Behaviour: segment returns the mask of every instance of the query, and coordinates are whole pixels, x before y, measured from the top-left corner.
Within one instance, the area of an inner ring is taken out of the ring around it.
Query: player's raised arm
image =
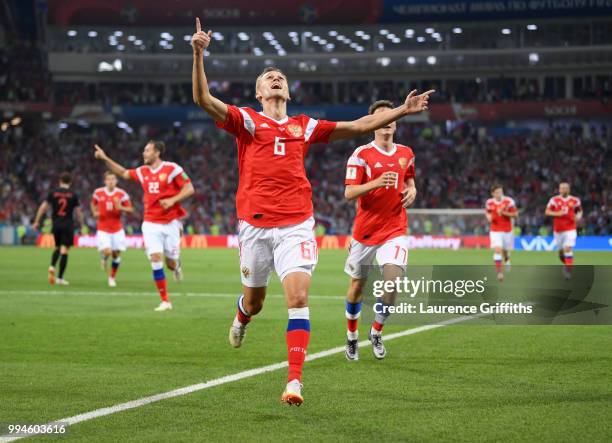
[[[193,48],[192,86],[193,90],[193,99],[195,103],[206,111],[215,121],[220,122],[225,121],[228,112],[226,104],[211,95],[209,90],[206,76],[204,71],[203,60],[204,50],[209,46],[212,33],[210,30],[206,33],[202,31],[199,18],[196,18],[196,31],[192,37],[191,44]]]
[[[368,133],[385,126],[394,121],[408,115],[421,112],[428,109],[428,102],[429,96],[435,92],[435,90],[430,90],[417,96],[415,89],[408,94],[404,103],[388,112],[371,114],[349,122],[338,122],[335,129],[330,136],[330,141],[352,138],[364,134]]]
[[[127,169],[122,166],[110,158],[98,144],[94,145],[95,151],[94,155],[96,159],[100,160],[105,162],[108,168],[116,175],[126,180],[132,179]]]

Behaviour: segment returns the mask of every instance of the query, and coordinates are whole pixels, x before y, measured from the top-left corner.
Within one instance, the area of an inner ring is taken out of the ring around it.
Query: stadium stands
[[[582,232],[594,235],[604,235],[612,233],[612,187],[606,174],[610,167],[612,134],[609,126],[594,124],[587,138],[580,126],[556,125],[541,133],[500,137],[479,137],[474,127],[462,124],[446,136],[433,137],[430,126],[400,124],[396,139],[413,147],[416,154],[418,196],[415,208],[477,208],[483,205],[492,182],[501,182],[509,195],[513,196],[522,212],[517,223],[525,234],[537,234],[549,221],[544,218],[544,207],[560,180],[569,180],[577,194],[581,196],[586,212]],[[103,167],[93,159],[91,147],[95,141],[107,148],[110,154],[129,167],[140,163],[142,148],[148,138],[156,137],[164,139],[169,147],[168,159],[183,163],[194,181],[197,195],[186,203],[191,216],[185,221],[189,231],[197,233],[234,233],[236,229],[234,195],[237,184],[235,140],[211,126],[201,134],[178,128],[169,132],[139,131],[129,134],[114,126],[97,127],[92,131],[81,130],[76,126],[56,135],[35,130],[23,137],[10,137],[1,144],[2,200],[0,220],[29,224],[39,201],[61,170],[72,170],[83,203],[87,205],[91,192],[101,184]],[[353,205],[345,201],[343,179],[346,160],[357,144],[339,143],[313,147],[307,161],[307,170],[313,185],[315,212],[328,233],[349,234],[354,213]],[[486,233],[484,217],[466,225],[457,220],[448,220],[454,233]],[[141,190],[134,184],[120,183],[130,193],[140,210]],[[140,218],[136,215],[129,218],[131,228],[138,231]],[[88,224],[94,228],[94,220],[89,216]],[[419,231],[423,226],[413,226],[412,230]],[[59,160],[49,164],[51,158]]]

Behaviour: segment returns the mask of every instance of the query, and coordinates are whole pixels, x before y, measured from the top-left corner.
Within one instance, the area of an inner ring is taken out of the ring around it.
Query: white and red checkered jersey
[[[117,187],[111,192],[105,187],[100,187],[95,190],[92,196],[92,205],[96,206],[99,214],[97,222],[97,230],[112,233],[118,232],[123,228],[121,220],[121,207],[131,207],[129,195],[122,189]]]
[[[128,170],[131,178],[139,182],[144,190],[144,221],[163,224],[169,223],[176,219],[184,218],[187,214],[182,206],[178,203],[165,210],[158,201],[177,195],[185,184],[190,181],[188,175],[184,172],[183,168],[175,163],[163,161],[156,169],[152,169],[149,165],[144,165],[137,168]]]
[[[576,229],[576,212],[581,206],[581,202],[579,198],[574,196],[569,195],[565,198],[560,195],[556,195],[550,199],[547,205],[547,208],[554,211],[562,211],[564,215],[553,218],[553,232],[563,232]]]
[[[239,108],[228,104],[228,112],[225,122],[216,122],[217,126],[233,134],[236,138],[238,153],[239,183],[236,197],[237,217],[256,227],[281,227],[300,223],[313,215],[312,189],[305,172],[304,161],[310,145],[314,143],[326,143],[336,126],[335,122],[314,119],[304,115],[286,117],[280,121],[270,118],[247,107]]]
[[[489,198],[486,202],[486,211],[491,215],[490,232],[511,232],[513,228],[512,218],[498,213],[501,211],[515,213],[517,210],[515,202],[512,198],[505,196],[501,200],[497,200],[494,198]]]
[[[385,172],[395,172],[397,176],[394,186],[377,188],[359,197],[357,203],[357,212],[353,229],[353,238],[366,245],[379,245],[395,237],[406,234],[407,228],[407,216],[401,202],[402,197],[401,193],[407,180],[415,177],[414,154],[411,148],[403,145],[395,144],[390,152],[386,152],[373,142],[356,149],[348,160],[347,165],[345,185],[356,185],[363,184],[376,179]]]

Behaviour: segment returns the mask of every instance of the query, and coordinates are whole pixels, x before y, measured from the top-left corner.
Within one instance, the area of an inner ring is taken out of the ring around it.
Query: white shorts
[[[554,238],[557,249],[560,250],[566,247],[574,247],[576,243],[577,231],[575,230],[567,230],[569,231],[558,232],[554,232]]]
[[[358,279],[362,279],[367,277],[369,269],[375,258],[378,265],[382,267],[387,264],[393,264],[402,268],[405,273],[408,257],[408,247],[409,241],[406,235],[393,238],[380,245],[370,246],[365,245],[353,239],[350,244],[349,253],[345,266],[345,272],[352,277]]]
[[[180,249],[182,229],[182,225],[180,221],[176,219],[166,224],[155,223],[146,221],[142,223],[142,231],[145,248],[148,256],[155,253],[163,253],[165,257],[174,260],[178,259],[180,255]]]
[[[238,238],[240,251],[240,267],[242,284],[248,287],[267,287],[273,267],[281,281],[291,272],[304,272],[311,275],[317,263],[318,255],[317,246],[314,234],[314,218],[312,217],[299,224],[276,228],[268,228],[256,227],[243,220],[240,221]]]
[[[126,237],[125,232],[122,228],[121,230],[113,233],[98,230],[96,233],[96,242],[98,250],[101,251],[106,249],[110,249],[112,251],[126,251]]]
[[[491,249],[499,247],[505,250],[514,250],[514,232],[498,232],[490,231],[490,245]]]

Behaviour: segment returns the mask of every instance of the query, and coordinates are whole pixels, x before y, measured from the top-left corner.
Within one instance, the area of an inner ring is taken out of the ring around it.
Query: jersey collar
[[[274,122],[279,125],[281,125],[287,122],[288,120],[288,116],[280,120],[277,120],[264,114],[262,110],[259,114]]]
[[[396,153],[397,149],[397,147],[395,143],[393,145],[392,151],[388,152],[379,147],[375,142],[376,141],[372,141],[370,144],[382,154],[390,157],[394,155]]]
[[[147,165],[151,172],[155,174],[156,173],[160,171],[163,166],[164,166],[166,162],[162,161],[159,166],[155,169],[154,169]]]
[[[105,187],[103,187],[103,189],[104,193],[108,196],[112,196],[113,195],[117,192],[117,188],[116,188],[111,192]]]

